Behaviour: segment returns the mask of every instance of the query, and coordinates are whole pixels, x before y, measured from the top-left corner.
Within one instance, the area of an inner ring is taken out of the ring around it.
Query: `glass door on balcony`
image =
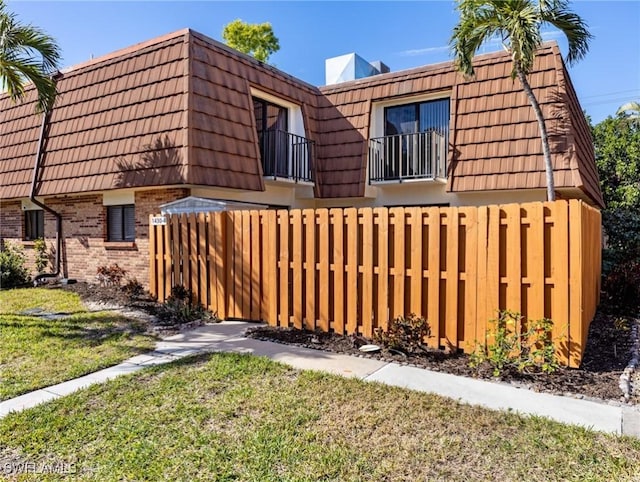
[[[376,169],[376,180],[389,180],[411,178],[425,178],[446,177],[446,166],[447,144],[449,124],[449,98],[389,107],[385,108],[385,131],[382,140],[376,138],[376,149],[382,146],[382,153],[383,165]]]
[[[262,158],[263,172],[265,176],[282,177],[286,178],[291,177],[290,169],[288,145],[286,138],[288,127],[288,109],[259,98],[254,97],[253,100],[256,125]]]

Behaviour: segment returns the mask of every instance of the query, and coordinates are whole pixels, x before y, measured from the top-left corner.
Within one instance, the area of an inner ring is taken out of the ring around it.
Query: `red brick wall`
[[[106,206],[102,206],[102,194],[48,198],[44,200],[46,204],[61,214],[63,219],[63,275],[81,281],[95,282],[96,269],[100,266],[116,263],[127,271],[127,278],[135,278],[147,288],[149,263],[148,224],[149,215],[159,213],[159,205],[188,196],[189,189],[158,189],[135,193],[136,238],[135,243],[114,243],[106,242]],[[33,243],[23,242],[23,218],[20,201],[0,203],[0,239],[17,243],[23,246],[30,262],[33,260]],[[55,217],[45,212],[45,237],[51,253],[55,248]],[[53,269],[53,256],[49,268]]]

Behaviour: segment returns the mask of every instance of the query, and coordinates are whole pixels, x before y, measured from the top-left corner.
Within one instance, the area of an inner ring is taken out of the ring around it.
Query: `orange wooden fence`
[[[559,354],[563,363],[578,367],[586,342],[587,333],[599,299],[601,236],[600,212],[578,200],[467,207],[325,209],[238,211],[167,216],[167,225],[150,227],[150,291],[164,301],[173,285],[181,284],[192,290],[195,299],[223,318],[263,320],[272,325],[361,334],[369,338],[377,327],[386,328],[389,319],[413,313],[426,317],[431,327],[431,345],[468,351],[485,339],[488,321],[496,318],[498,308],[518,311],[532,321],[546,316],[554,321],[553,336],[560,341]]]

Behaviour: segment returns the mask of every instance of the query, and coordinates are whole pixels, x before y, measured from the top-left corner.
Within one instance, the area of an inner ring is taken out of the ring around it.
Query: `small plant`
[[[97,268],[97,273],[96,278],[101,286],[120,286],[122,281],[126,275],[126,271],[115,263],[109,266],[104,265]]]
[[[536,369],[544,373],[551,373],[559,367],[555,345],[551,335],[553,322],[546,318],[530,323],[526,330],[523,329],[523,316],[519,313],[506,310],[499,312],[498,319],[489,321],[494,327],[487,330],[487,337],[490,341],[485,344],[477,343],[474,351],[470,357],[470,366],[477,368],[487,361],[492,367],[494,376],[498,376],[507,369],[514,369],[520,372],[528,371]]]
[[[377,328],[374,333],[374,340],[384,346],[390,349],[399,350],[408,353],[413,353],[418,349],[425,350],[424,340],[429,337],[431,333],[428,321],[423,317],[419,317],[413,313],[406,317],[400,316],[390,321],[387,331]]]
[[[136,298],[140,296],[144,293],[144,286],[135,278],[131,278],[133,279],[128,279],[126,283],[122,287],[122,291],[127,294],[131,298]]]
[[[218,322],[219,320],[216,314],[209,311],[200,304],[192,302],[192,292],[181,285],[172,287],[171,294],[161,306],[157,314],[158,319],[161,325],[179,325],[198,320]]]
[[[21,247],[8,243],[3,243],[2,251],[0,249],[0,289],[7,289],[27,285],[30,281],[30,277],[26,265],[26,258]]]
[[[43,273],[46,268],[48,263],[47,246],[45,241],[43,238],[39,238],[34,241],[34,248],[35,258],[34,262],[37,273]]]

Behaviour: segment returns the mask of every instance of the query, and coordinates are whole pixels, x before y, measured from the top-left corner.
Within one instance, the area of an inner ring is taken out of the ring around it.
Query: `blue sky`
[[[270,62],[286,72],[315,85],[324,85],[324,59],[355,51],[369,61],[382,60],[394,71],[442,61],[450,59],[448,44],[452,29],[458,19],[454,1],[370,2],[280,2],[163,1],[159,2],[107,1],[30,1],[8,0],[9,9],[17,13],[22,21],[39,26],[57,39],[63,50],[64,66],[70,66],[153,37],[188,27],[219,40],[224,25],[237,18],[250,22],[271,22],[282,49],[271,57]],[[640,0],[625,1],[574,1],[570,7],[585,19],[594,37],[589,54],[581,62],[570,68],[571,77],[583,107],[596,123],[613,114],[620,105],[630,100],[640,100]],[[566,45],[556,31],[548,30],[544,38],[557,40],[565,53]],[[498,48],[489,46],[486,51]]]

